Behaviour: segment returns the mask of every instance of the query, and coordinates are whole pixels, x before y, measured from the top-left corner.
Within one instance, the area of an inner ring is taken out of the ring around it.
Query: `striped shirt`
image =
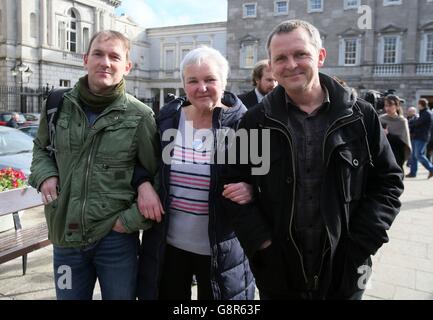
[[[209,215],[208,217],[209,210],[208,206],[210,183],[210,165],[212,154],[211,148],[213,137],[212,130],[199,130],[193,129],[191,125],[185,121],[185,116],[182,110],[178,131],[176,138],[171,162],[170,181],[170,201],[169,212],[170,216],[167,239],[167,243],[175,247],[186,251],[204,255],[210,255],[210,246],[208,233]]]

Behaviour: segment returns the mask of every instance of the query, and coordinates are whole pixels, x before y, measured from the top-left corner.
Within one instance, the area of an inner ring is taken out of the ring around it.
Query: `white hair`
[[[227,84],[227,80],[229,73],[229,65],[227,60],[219,51],[209,47],[205,46],[200,47],[192,50],[185,56],[180,65],[180,71],[182,83],[183,87],[185,85],[184,80],[184,71],[187,66],[196,65],[200,65],[203,63],[212,63],[216,64],[216,69],[220,77],[222,84],[224,90]]]

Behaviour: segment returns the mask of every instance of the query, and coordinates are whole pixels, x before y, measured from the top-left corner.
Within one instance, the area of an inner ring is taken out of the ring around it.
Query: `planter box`
[[[26,188],[21,188],[0,192],[0,216],[9,214],[15,212],[34,207],[44,204],[42,202],[41,195],[37,193],[36,189],[29,187],[24,187]]]

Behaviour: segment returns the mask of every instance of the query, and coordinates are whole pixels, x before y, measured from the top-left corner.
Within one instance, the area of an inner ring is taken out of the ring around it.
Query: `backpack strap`
[[[47,98],[46,105],[46,112],[48,128],[49,138],[50,144],[46,148],[49,152],[50,157],[55,158],[55,153],[56,151],[54,143],[54,139],[57,121],[60,110],[63,103],[63,97],[65,93],[71,90],[71,88],[55,88],[50,91]]]

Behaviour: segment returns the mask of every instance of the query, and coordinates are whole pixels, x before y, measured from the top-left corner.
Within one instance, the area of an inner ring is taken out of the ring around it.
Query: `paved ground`
[[[390,231],[390,242],[382,247],[373,258],[374,264],[371,285],[364,296],[365,300],[379,299],[416,300],[420,299],[433,300],[433,179],[426,180],[427,172],[421,169],[417,178],[405,179],[405,185],[406,189],[402,197],[403,206]],[[52,271],[52,248],[48,247],[29,254],[27,274],[22,277],[21,258],[0,265],[0,300],[19,299],[54,299],[55,295]],[[26,211],[23,216],[23,226],[25,227],[44,219],[40,208]],[[98,288],[95,294],[95,299],[101,299]]]

